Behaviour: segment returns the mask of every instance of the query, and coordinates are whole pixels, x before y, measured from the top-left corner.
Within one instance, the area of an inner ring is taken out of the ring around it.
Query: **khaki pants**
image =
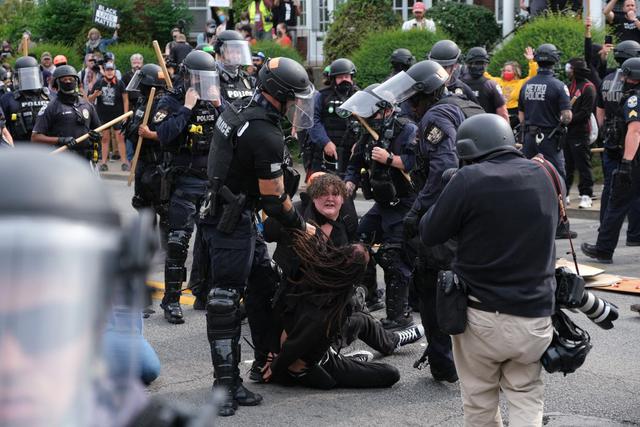
[[[468,323],[464,333],[452,336],[454,360],[460,380],[464,412],[464,426],[502,426],[499,404],[499,390],[503,391],[509,403],[509,427],[542,426],[544,388],[541,378],[541,367],[540,358],[551,342],[553,331],[551,317],[535,318],[528,318],[492,312],[487,312],[468,308]]]

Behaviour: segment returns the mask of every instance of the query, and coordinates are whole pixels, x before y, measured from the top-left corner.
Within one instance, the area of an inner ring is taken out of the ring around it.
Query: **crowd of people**
[[[122,77],[107,46],[118,38],[104,39],[97,30],[88,32],[84,67],[80,72],[51,54],[16,59],[12,90],[0,98],[4,115],[3,140],[18,147],[13,157],[0,154],[1,174],[23,177],[23,186],[1,195],[0,251],[11,251],[16,235],[12,225],[28,235],[31,223],[16,222],[6,211],[41,217],[68,231],[71,218],[90,228],[68,240],[51,238],[44,250],[55,253],[73,270],[95,255],[106,275],[95,280],[96,304],[94,327],[106,323],[111,334],[130,327],[143,356],[130,370],[131,360],[118,355],[124,340],[104,336],[115,381],[134,373],[147,384],[158,375],[157,356],[142,337],[141,306],[130,303],[133,283],[143,277],[153,248],[147,233],[154,222],[165,254],[163,316],[170,325],[186,322],[180,298],[186,282],[195,298],[193,309],[205,311],[218,415],[233,416],[240,406],[258,406],[264,397],[247,389],[239,370],[242,319],[248,319],[254,356],[249,380],[322,389],[392,387],[401,377],[394,364],[375,361],[369,351],[343,352],[358,338],[385,357],[425,337],[428,345],[416,366],[428,365],[433,381],[461,384],[465,425],[502,425],[498,392],[505,392],[511,425],[543,425],[542,358],[559,357],[565,373],[580,366],[589,347],[588,336],[581,336],[582,353],[546,354],[559,331],[552,319],[566,302],[556,300],[555,239],[576,239],[564,214],[574,170],[579,170],[580,207],[589,208],[594,195],[591,168],[592,125],[602,129],[605,180],[598,243],[582,243],[582,252],[600,262],[611,262],[625,216],[629,217],[626,245],[640,246],[638,148],[640,144],[640,43],[627,39],[612,47],[617,69],[606,70],[608,48],[591,44],[590,21],[586,20],[585,55],[561,62],[559,47],[547,43],[524,51],[530,70],[524,77],[517,62],[505,62],[499,77],[488,74],[489,53],[478,45],[464,54],[453,40],[439,40],[420,62],[402,46],[389,57],[390,73],[384,81],[359,89],[355,64],[348,58],[335,59],[326,69],[327,88],[316,90],[305,67],[288,58],[266,58],[251,52],[251,37],[267,38],[300,8],[299,2],[252,2],[236,30],[226,29],[224,12],[208,23],[200,44],[193,50],[178,27],[164,53],[168,72],[135,53],[130,59],[132,70]],[[136,228],[116,238],[117,215],[77,158],[105,171],[112,129],[95,130],[131,110],[130,117],[114,130],[125,170],[136,157],[133,207],[142,213]],[[20,246],[20,257],[1,257],[3,268],[35,287],[38,281],[64,283],[46,262],[35,271],[5,262],[44,253],[35,245]],[[288,150],[282,122],[290,124],[290,135],[300,141],[306,186],[295,200],[301,179]],[[49,155],[21,152],[27,140],[77,155],[53,157],[51,171],[43,164]],[[70,211],[47,172],[64,175],[77,209]],[[9,310],[22,319],[33,311],[34,302],[25,297],[14,308],[0,302],[0,315]],[[0,357],[0,379],[24,393],[16,372],[7,370]],[[24,417],[9,398],[0,400],[0,417]],[[374,204],[360,219],[353,203],[358,191]],[[151,418],[158,410],[136,401],[128,410]],[[113,310],[102,293],[113,278],[119,285],[110,296],[117,302]],[[417,1],[415,24],[428,29],[433,25],[423,22],[424,5]],[[56,414],[65,421],[71,406],[61,398]],[[27,414],[27,425],[47,425],[42,415]],[[556,67],[564,65],[569,86],[555,78]],[[186,265],[191,239],[194,243],[190,275]],[[588,315],[603,320],[600,304]],[[83,236],[100,245],[93,254]],[[77,360],[91,360],[83,346]],[[271,257],[266,242],[277,243]],[[21,330],[9,321],[10,335]],[[38,171],[37,180],[25,173],[31,169]],[[371,313],[386,310],[381,321]],[[134,142],[142,142],[134,157]],[[377,269],[384,271],[380,287]],[[18,164],[33,161],[32,169]]]

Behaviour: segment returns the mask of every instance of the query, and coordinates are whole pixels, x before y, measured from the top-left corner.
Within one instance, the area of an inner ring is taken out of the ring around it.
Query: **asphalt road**
[[[264,395],[262,406],[240,408],[234,417],[216,420],[216,425],[278,426],[282,425],[335,426],[370,425],[445,426],[462,425],[462,409],[458,384],[441,384],[433,381],[428,369],[420,371],[411,367],[427,345],[422,341],[399,349],[396,354],[385,358],[375,357],[396,366],[401,372],[401,380],[392,389],[374,390],[341,390],[323,391],[254,384],[246,380],[250,389]],[[572,314],[574,321],[589,331],[594,346],[582,368],[568,376],[544,374],[545,391],[545,424],[556,426],[595,426],[640,425],[640,316],[629,309],[631,303],[640,303],[639,296],[599,291],[595,291],[597,295],[614,303],[620,308],[620,317],[613,330],[605,331],[593,324],[582,313]],[[172,325],[165,322],[156,301],[156,313],[146,320],[145,335],[158,353],[162,364],[162,374],[148,389],[151,394],[197,409],[209,401],[212,382],[211,358],[206,337],[204,313],[185,306],[186,324]],[[625,247],[624,232],[614,258],[614,264],[605,267],[608,273],[640,277],[640,248]],[[123,181],[105,180],[124,219],[136,214],[130,205],[132,191]],[[584,241],[595,242],[598,222],[578,219],[572,222],[572,228],[578,232],[577,246]],[[243,341],[241,373],[245,378],[252,359],[251,348]],[[153,263],[150,279],[162,281],[163,271],[162,253]],[[557,241],[557,256],[566,256],[569,247],[567,241]],[[358,212],[364,213],[370,202],[357,201]],[[249,339],[248,325],[243,325],[243,336]],[[578,253],[579,262],[588,263],[587,258]],[[502,401],[503,419],[509,413]]]

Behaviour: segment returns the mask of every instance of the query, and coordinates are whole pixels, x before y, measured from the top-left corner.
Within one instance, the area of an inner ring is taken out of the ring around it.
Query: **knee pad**
[[[398,245],[385,245],[387,244],[381,246],[381,247],[376,254],[376,261],[384,271],[385,275],[385,279],[387,282],[394,281],[404,282],[408,280],[407,274],[403,272],[405,266],[403,249]]]
[[[242,314],[240,308],[240,294],[237,289],[229,288],[213,288],[209,294],[207,305],[207,312],[206,316],[207,324],[207,332],[209,341],[220,339],[231,338],[239,336],[241,328],[241,320]]]
[[[188,247],[190,237],[190,233],[183,230],[176,230],[170,232],[168,236],[167,245],[168,245],[167,252],[167,258],[175,260],[184,263],[187,257]]]

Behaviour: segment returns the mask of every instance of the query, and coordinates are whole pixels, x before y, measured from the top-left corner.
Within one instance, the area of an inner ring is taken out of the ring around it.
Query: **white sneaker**
[[[567,194],[565,201],[565,205],[569,206],[571,204],[570,200],[570,196],[568,195]]]
[[[342,355],[343,357],[362,362],[368,362],[372,360],[373,360],[374,356],[371,352],[364,350],[357,350],[352,352],[348,353]]]
[[[590,196],[586,195],[581,195],[580,198],[579,208],[584,209],[593,207],[592,206],[592,200]]]

